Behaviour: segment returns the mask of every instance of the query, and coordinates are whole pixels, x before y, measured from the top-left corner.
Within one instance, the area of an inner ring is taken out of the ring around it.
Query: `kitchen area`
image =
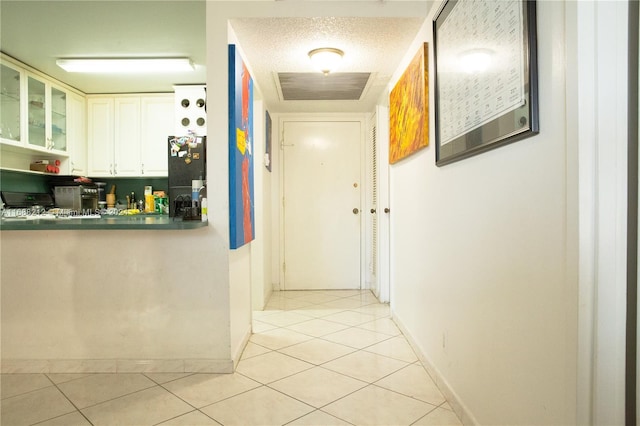
[[[3,206],[0,233],[1,373],[191,371],[231,372],[250,333],[250,301],[242,302],[242,321],[230,325],[231,307],[227,173],[227,159],[212,142],[207,106],[206,1],[83,2],[69,1],[8,1],[1,3],[1,75],[0,189]],[[99,55],[131,57],[189,57],[193,71],[120,74],[66,72],[56,64],[56,59]]]
[[[0,113],[1,185],[1,229],[44,229],[49,225],[58,230],[61,225],[69,229],[94,229],[151,225],[153,229],[187,228],[198,227],[193,221],[206,222],[206,90],[204,85],[175,85],[174,93],[89,95],[78,92],[64,83],[53,79],[3,53],[0,59],[0,75],[2,106]]]

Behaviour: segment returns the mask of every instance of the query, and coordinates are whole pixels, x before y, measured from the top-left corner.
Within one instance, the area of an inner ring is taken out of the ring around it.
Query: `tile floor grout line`
[[[435,407],[424,415],[425,416],[422,416],[417,419],[412,423],[409,425],[411,426],[415,425],[418,422],[431,414],[440,407],[438,406]]]
[[[170,390],[160,384],[158,386],[185,403],[191,407],[195,410],[199,410],[199,408],[195,406],[178,395],[174,393]],[[184,415],[189,413],[183,413],[180,415]],[[169,420],[168,418],[167,420],[163,420],[165,421]],[[187,376],[185,377],[190,377],[188,376]]]
[[[157,387],[161,387],[161,386],[152,381],[154,385],[147,387],[118,396],[113,398],[112,398],[93,404],[78,410],[82,413],[82,410],[84,410],[95,407],[99,405],[119,399],[128,396],[151,389]],[[103,373],[106,374],[115,374],[119,375],[126,374],[138,374],[142,375],[142,373]],[[96,373],[99,374],[104,374],[102,373]],[[66,398],[66,393],[65,396]]]
[[[292,420],[288,422],[281,426],[286,426],[291,424],[292,423],[316,412],[320,412],[328,415],[343,421],[349,424],[349,425],[356,426],[356,425],[347,421],[336,416],[334,416],[320,409],[315,409],[315,410],[311,412]]]
[[[45,375],[49,381],[50,380],[53,385],[60,393],[74,408],[90,425],[91,425],[95,424],[87,418],[87,417],[77,406],[67,395],[63,390],[59,388],[57,384],[53,382],[53,381],[46,373]],[[72,412],[68,413],[66,413],[60,416],[55,417],[45,420],[41,422],[48,421],[53,419],[71,414]],[[62,382],[65,383],[70,383],[68,382]]]
[[[183,416],[196,412],[198,412],[202,414],[208,418],[221,425],[222,424],[218,422],[214,419],[209,416],[205,413],[196,408],[196,409],[178,415],[168,419],[165,419],[159,422],[152,425],[153,426],[159,426],[168,421],[177,419]]]
[[[310,414],[314,411],[319,411],[323,408],[349,396],[365,388],[371,384],[365,384],[363,387],[348,393],[340,397],[335,400],[323,405],[320,407],[316,407],[292,395],[290,395],[284,392],[266,385],[265,386],[274,391],[278,392],[286,397],[291,398],[308,406],[314,409],[310,412],[300,417],[300,418],[306,416]],[[327,412],[323,411],[325,413],[332,416],[341,419],[339,420],[347,421],[343,419]],[[297,419],[295,419],[291,421],[294,421]],[[290,422],[284,424],[292,423]]]
[[[170,383],[177,380],[183,379],[187,377],[189,377],[198,373],[192,373],[194,372],[188,373],[160,373],[148,372],[144,372],[142,373],[138,373],[141,374],[158,385],[164,387],[163,384]],[[185,376],[174,379],[164,382],[160,383],[157,381],[148,376],[147,374],[185,374]]]
[[[377,384],[376,382],[369,384],[383,390],[387,391],[409,398],[413,400],[433,406],[434,408],[435,409],[440,407],[440,404],[437,405],[430,402],[419,399],[410,395],[407,395],[399,391],[392,389],[387,388]],[[386,376],[378,380],[381,380],[389,376]],[[394,373],[389,374],[391,375],[396,374]],[[401,371],[399,370],[395,372],[398,373],[396,372]]]
[[[294,357],[290,356],[286,354],[280,353],[280,355],[283,355],[291,358],[297,361],[301,361],[311,365],[311,367],[307,368],[306,368],[295,373],[290,374],[277,379],[270,382],[264,383],[261,382],[256,379],[251,377],[236,370],[237,373],[242,375],[262,385],[267,386],[271,383],[288,378],[308,370],[312,369],[317,366],[313,364],[308,362],[309,361],[300,360]]]
[[[55,386],[55,384],[51,385],[50,385],[20,393],[20,394],[13,395],[9,397],[3,398],[0,401],[7,401],[14,398],[27,395],[50,387]],[[12,374],[23,374],[21,373],[9,373]],[[35,373],[38,374],[45,374],[43,373]]]

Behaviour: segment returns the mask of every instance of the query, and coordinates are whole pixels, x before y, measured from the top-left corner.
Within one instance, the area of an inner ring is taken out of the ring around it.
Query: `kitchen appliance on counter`
[[[47,209],[54,207],[54,202],[51,194],[44,193],[20,192],[0,191],[0,196],[4,205],[2,213],[2,217],[10,217],[33,216],[45,213]]]
[[[200,219],[200,196],[206,196],[203,190],[199,192],[197,200],[192,198],[192,181],[201,181],[203,189],[206,181],[206,136],[198,136],[192,134],[185,136],[168,136],[168,175],[169,217],[180,217],[186,220],[193,219]]]
[[[54,186],[54,193],[56,207],[73,210],[86,213],[95,212],[98,208],[98,201],[99,197],[98,188],[93,185],[75,185],[71,186]]]

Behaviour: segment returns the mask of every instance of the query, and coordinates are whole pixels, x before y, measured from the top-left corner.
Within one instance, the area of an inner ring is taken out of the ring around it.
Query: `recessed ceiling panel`
[[[371,74],[369,73],[360,72],[358,73],[333,73],[326,75],[319,73],[278,73],[279,86],[281,91],[281,99],[287,101],[320,101],[324,100],[328,101],[339,100],[360,100]]]

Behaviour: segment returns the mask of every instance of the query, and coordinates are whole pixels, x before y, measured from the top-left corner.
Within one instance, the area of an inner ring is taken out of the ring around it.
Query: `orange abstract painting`
[[[390,131],[389,162],[393,164],[421,149],[428,146],[429,139],[428,116],[428,68],[427,64],[428,54],[428,44],[424,43],[394,87],[390,94]]]

